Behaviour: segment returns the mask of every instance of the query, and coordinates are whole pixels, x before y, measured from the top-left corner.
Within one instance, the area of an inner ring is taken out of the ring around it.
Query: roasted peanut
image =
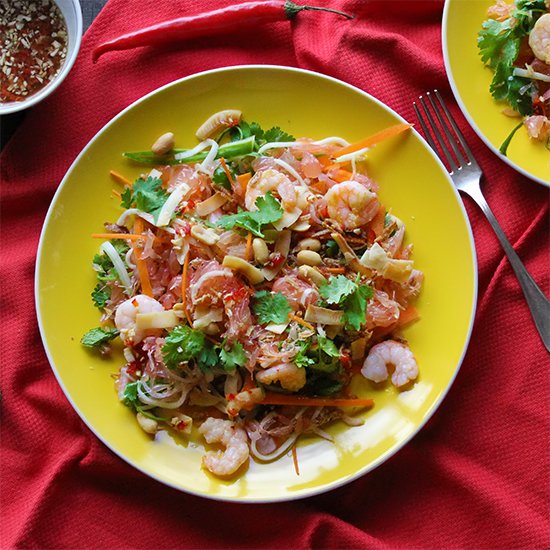
[[[163,155],[169,152],[173,148],[175,144],[174,135],[171,131],[160,136],[154,143],[151,148],[152,152],[157,155]]]

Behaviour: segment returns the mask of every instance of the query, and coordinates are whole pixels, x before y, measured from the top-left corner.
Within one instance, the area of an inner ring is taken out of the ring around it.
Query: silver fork
[[[425,95],[447,139],[447,144],[423,96],[419,96],[419,102],[422,108],[422,112],[414,101],[413,106],[423,131],[429,144],[443,162],[445,157],[451,169],[449,173],[454,184],[457,189],[469,195],[479,206],[487,218],[495,232],[505,252],[518,279],[538,331],[548,352],[550,353],[550,301],[537,285],[512,247],[481,192],[480,183],[482,172],[465,141],[464,137],[442,99],[440,93],[436,89],[433,94],[428,91]],[[435,137],[435,142],[430,133],[426,119]]]

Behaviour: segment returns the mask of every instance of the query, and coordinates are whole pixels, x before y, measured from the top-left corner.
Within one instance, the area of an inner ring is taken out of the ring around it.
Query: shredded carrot
[[[237,181],[241,187],[243,191],[243,194],[246,189],[248,183],[252,176],[253,175],[249,172],[245,173],[237,176]]]
[[[231,185],[231,189],[235,187],[235,182],[233,177],[231,173],[228,168],[224,158],[222,157],[221,156],[220,161],[221,165]]]
[[[192,327],[193,324],[187,309],[186,300],[186,295],[188,280],[189,251],[186,255],[183,266],[182,277],[181,292],[182,290],[182,304],[185,315],[190,327]]]
[[[110,174],[111,178],[118,183],[126,187],[131,187],[132,185],[131,181],[119,173],[111,169]]]
[[[252,245],[252,233],[248,231],[247,242],[246,240],[245,261],[249,261],[251,257]]]
[[[117,191],[114,189],[112,189],[112,194],[120,200],[121,200],[121,194]]]
[[[329,156],[327,155],[321,155],[316,157],[318,161],[323,167],[327,167],[331,164],[331,160]]]
[[[405,123],[401,123],[396,125],[386,128],[370,136],[365,139],[350,145],[338,151],[338,156],[344,155],[350,153],[375,145],[412,127],[412,124]]]
[[[299,476],[300,475],[298,462],[296,446],[295,443],[292,447],[292,454],[293,462],[296,474],[297,475]]]
[[[333,173],[330,174],[331,179],[339,183],[350,180],[353,178],[353,174],[347,170],[339,169]]]
[[[93,238],[108,239],[115,239],[134,240],[144,239],[144,236],[139,234],[123,233],[94,233],[90,236]]]
[[[149,277],[148,270],[147,261],[141,258],[140,255],[137,243],[133,242],[132,246],[140,280],[142,293],[150,297],[153,297],[153,292]],[[144,229],[144,223],[141,218],[137,217],[133,227],[136,234],[141,234]]]
[[[334,274],[343,274],[347,271],[346,270],[344,267],[341,267],[337,268],[324,268],[324,271]]]
[[[315,330],[315,327],[300,317],[295,315],[289,312],[288,317],[289,319],[294,321],[311,330]]]
[[[335,398],[313,397],[306,397],[276,393],[266,393],[265,397],[262,399],[261,404],[268,405],[306,406],[321,407],[321,406],[344,407],[372,407],[374,403],[373,399],[351,398]]]

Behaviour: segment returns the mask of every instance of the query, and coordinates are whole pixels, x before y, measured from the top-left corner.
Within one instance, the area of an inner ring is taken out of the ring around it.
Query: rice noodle
[[[207,148],[207,147],[211,146],[210,142],[214,140],[208,139],[203,141],[193,148],[183,152],[177,153],[173,156],[177,160],[182,160],[191,157]]]
[[[199,166],[199,168],[209,174],[213,169],[213,162],[217,155],[219,148],[218,143],[212,139],[208,139],[204,141],[210,145],[210,149],[206,157],[203,162]]]
[[[106,254],[111,260],[117,273],[121,283],[124,287],[127,294],[130,295],[132,291],[132,283],[129,276],[126,268],[119,254],[112,244],[108,240],[100,245],[100,250]]]
[[[118,225],[126,225],[126,220],[131,216],[138,216],[150,223],[154,225],[155,221],[153,216],[140,210],[136,208],[131,208],[124,211],[118,219],[116,223]]]

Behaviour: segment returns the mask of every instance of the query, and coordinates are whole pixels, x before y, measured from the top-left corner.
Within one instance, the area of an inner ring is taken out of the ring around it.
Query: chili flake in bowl
[[[0,115],[25,109],[38,102],[49,94],[59,85],[71,68],[78,52],[82,31],[82,18],[78,0],[0,0]]]

